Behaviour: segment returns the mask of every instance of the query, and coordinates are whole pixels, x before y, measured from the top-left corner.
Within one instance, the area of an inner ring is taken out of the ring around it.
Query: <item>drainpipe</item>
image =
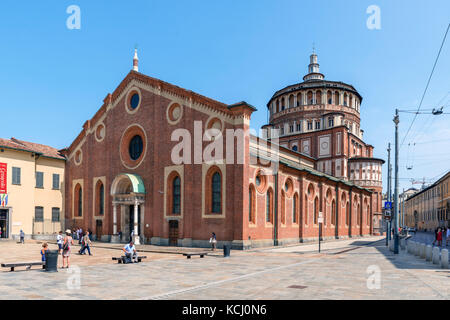
[[[338,190],[338,184],[336,184],[335,191],[336,198],[335,205],[335,238],[338,239],[339,237],[339,209],[341,206]]]
[[[274,202],[274,246],[278,246],[278,235],[277,231],[278,221],[278,209],[277,211],[278,205],[278,171],[275,175],[275,179]]]

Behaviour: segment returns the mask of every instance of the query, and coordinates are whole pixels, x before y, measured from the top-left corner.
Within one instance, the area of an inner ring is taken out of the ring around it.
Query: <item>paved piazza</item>
[[[396,257],[386,248],[384,239],[380,237],[322,243],[322,253],[317,253],[317,243],[279,248],[256,249],[249,251],[232,251],[230,258],[223,258],[221,250],[203,259],[195,257],[189,260],[179,254],[185,251],[203,251],[202,249],[172,248],[149,246],[138,246],[149,259],[146,263],[121,265],[111,261],[111,257],[120,255],[120,246],[100,243],[94,245],[93,256],[71,255],[73,270],[59,269],[58,273],[47,273],[34,266],[33,270],[11,272],[4,267],[0,274],[1,299],[210,299],[214,300],[247,299],[289,299],[448,299],[450,272],[403,252]],[[0,242],[0,262],[39,261],[40,242],[30,241],[24,245],[8,242]],[[379,278],[374,278],[373,270],[379,271]],[[56,248],[56,244],[51,244],[50,249]]]

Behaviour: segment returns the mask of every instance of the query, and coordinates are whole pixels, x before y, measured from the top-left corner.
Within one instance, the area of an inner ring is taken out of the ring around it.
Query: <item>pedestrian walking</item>
[[[437,237],[439,229],[440,228],[436,228],[435,231],[435,238],[433,242],[433,244],[434,246],[437,241]]]
[[[91,241],[89,237],[89,232],[88,230],[84,236],[83,235],[82,244],[83,246],[81,250],[80,249],[80,254],[84,255],[86,250],[87,249],[90,256],[92,256],[90,249]]]
[[[63,246],[63,240],[64,238],[62,234],[62,232],[61,230],[57,236],[58,253],[59,254],[61,253]]]
[[[210,239],[210,242],[212,247],[212,251],[215,251],[216,250],[216,246],[217,242],[216,235],[213,231]]]
[[[25,232],[24,234],[23,230],[20,230],[20,241],[23,245],[24,244]]]
[[[71,246],[75,244],[71,235],[71,231],[69,229],[67,230],[66,231],[66,235],[63,242],[63,247],[62,256],[63,264],[62,268],[69,268],[70,266],[70,260]],[[67,260],[67,267],[65,267],[65,263]]]
[[[80,226],[79,231],[78,238],[79,244],[81,244],[83,235],[83,230]]]
[[[437,237],[436,237],[439,248],[442,244],[442,232],[441,228],[438,229]]]
[[[446,235],[446,245],[447,247],[450,239],[450,228],[447,228]]]

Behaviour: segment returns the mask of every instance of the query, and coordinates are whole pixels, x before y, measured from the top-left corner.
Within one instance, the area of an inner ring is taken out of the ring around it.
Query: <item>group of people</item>
[[[443,244],[443,239],[445,235],[446,241],[445,245],[446,245],[447,247],[450,240],[450,228],[442,227],[444,228],[439,227],[435,229],[435,240],[433,241],[433,245],[437,244],[438,246],[442,246]]]

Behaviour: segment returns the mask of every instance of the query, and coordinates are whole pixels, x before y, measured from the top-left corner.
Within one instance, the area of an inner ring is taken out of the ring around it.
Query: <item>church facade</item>
[[[217,235],[218,245],[230,244],[233,248],[242,249],[316,240],[319,235],[319,222],[323,225],[321,236],[325,238],[341,238],[370,235],[374,229],[374,217],[378,209],[377,188],[381,178],[381,160],[371,158],[373,147],[364,145],[359,135],[349,134],[347,125],[330,128],[331,136],[340,133],[343,139],[353,140],[361,145],[360,153],[355,153],[343,142],[341,151],[342,155],[324,158],[311,151],[296,149],[282,130],[278,140],[271,134],[264,137],[255,136],[249,132],[251,114],[257,110],[246,102],[228,105],[143,74],[138,71],[138,58],[135,52],[133,68],[112,94],[108,94],[96,114],[84,124],[81,132],[64,152],[66,157],[65,184],[66,226],[90,229],[99,240],[123,243],[133,237],[136,243],[147,243],[159,245],[208,247],[212,231]],[[372,172],[350,178],[346,169],[354,165],[366,168],[368,162]],[[282,122],[274,115],[285,110],[279,109],[271,116],[270,130]],[[329,170],[328,160],[335,164],[341,158],[341,171]],[[303,144],[303,137],[298,135],[297,148]],[[347,117],[357,123],[354,111]],[[308,133],[312,151],[314,138]],[[278,94],[268,103],[271,109]]]

